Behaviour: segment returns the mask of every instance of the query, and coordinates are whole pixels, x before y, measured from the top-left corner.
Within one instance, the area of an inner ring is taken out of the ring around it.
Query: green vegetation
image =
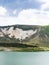
[[[37,33],[33,35],[28,38],[24,39],[26,40],[21,40],[21,41],[18,39],[14,38],[14,35],[12,38],[8,37],[8,35],[3,36],[5,37],[0,37],[0,51],[2,51],[6,49],[4,48],[10,49],[12,51],[49,51],[49,26],[38,26],[34,25],[36,26],[28,25],[14,25],[10,26],[2,26],[4,27],[1,26],[0,28],[4,28],[2,29],[7,28],[7,30],[11,27],[15,27],[12,29],[16,30],[14,29],[19,28],[25,30],[32,30],[30,29],[35,30],[37,29]]]
[[[39,28],[39,26],[33,25],[12,25],[8,26],[0,26],[0,28],[4,28],[2,29],[7,28],[7,30],[11,27],[15,27],[12,29],[16,30],[14,29],[19,28],[24,30],[28,30],[33,29],[34,30]]]
[[[20,48],[16,47],[0,47],[0,51],[10,51],[17,52],[15,51],[20,52],[36,52],[45,51],[49,51],[49,48],[45,47],[34,47],[22,48],[18,47]]]

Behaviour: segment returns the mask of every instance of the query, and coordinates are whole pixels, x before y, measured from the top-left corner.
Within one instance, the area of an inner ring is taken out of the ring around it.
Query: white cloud
[[[41,4],[41,5],[40,9],[26,9],[22,10],[19,12],[17,17],[15,16],[11,17],[13,16],[10,16],[6,15],[8,14],[7,9],[5,9],[5,8],[0,6],[0,24],[1,26],[6,25],[20,24],[31,25],[49,25],[49,11],[45,11],[45,9],[49,8],[49,0],[36,0],[39,2],[44,4]],[[17,10],[14,10],[13,13],[15,15],[17,15]],[[31,1],[33,0],[28,0]]]
[[[0,16],[2,16],[6,15],[7,10],[3,7],[0,6]]]
[[[42,3],[41,8],[41,10],[45,10],[49,8],[49,0],[35,0],[37,1],[41,3]]]
[[[45,3],[49,2],[49,0],[36,0],[36,1]]]
[[[49,3],[44,3],[46,4],[41,5],[41,10],[44,10],[49,8]]]
[[[17,10],[14,10],[13,13],[15,16],[17,14]]]
[[[49,23],[49,12],[47,11],[45,11],[41,12],[41,10],[31,9],[26,9],[28,10],[24,10],[20,12],[18,17],[18,21],[23,22],[25,24],[29,24],[32,25],[30,24],[35,25],[48,25]]]
[[[19,24],[32,25],[49,25],[49,11],[45,11],[41,12],[41,10],[33,9],[25,9],[27,10],[23,10],[20,12],[19,13],[17,17],[11,17],[13,16],[9,17],[11,16],[7,17],[0,17],[0,25],[8,25]]]

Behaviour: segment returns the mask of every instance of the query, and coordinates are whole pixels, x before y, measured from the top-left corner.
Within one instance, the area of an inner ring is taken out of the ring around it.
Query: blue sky
[[[35,25],[49,25],[49,0],[0,0],[0,25],[2,26],[3,25],[7,25],[20,24],[26,24],[24,25],[28,24],[26,25],[32,25],[30,24]]]
[[[22,9],[35,8],[39,8],[40,5],[41,4],[34,0],[0,0],[0,6],[3,6],[7,8],[8,9],[13,9],[11,10],[16,9]]]
[[[12,13],[15,8],[17,11],[20,11],[24,9],[34,9],[32,8],[36,9],[40,8],[41,3],[38,2],[34,0],[0,0],[0,6],[5,7],[12,16]]]

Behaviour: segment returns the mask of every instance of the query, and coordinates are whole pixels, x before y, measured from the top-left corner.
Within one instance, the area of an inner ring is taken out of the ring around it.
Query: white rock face
[[[3,29],[2,30],[1,28],[2,32],[0,32],[0,37],[3,37],[5,33],[5,35],[9,34],[8,35],[11,39],[13,36],[17,39],[22,39],[22,40],[26,38],[26,37],[30,37],[31,36],[37,32],[37,30],[33,31],[34,30],[27,30],[25,31],[21,29],[17,28],[14,30],[13,31],[13,27],[10,27],[8,31],[7,28]]]
[[[3,37],[4,36],[1,29],[0,30],[0,37]]]
[[[3,37],[4,36],[2,32],[0,32],[0,37]]]

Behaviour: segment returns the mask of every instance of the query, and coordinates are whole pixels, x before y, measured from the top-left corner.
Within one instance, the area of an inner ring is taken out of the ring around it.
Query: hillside
[[[3,26],[3,27],[2,26],[0,27],[0,43],[4,42],[3,43],[5,42],[5,43],[14,43],[14,42],[17,43],[21,41],[26,40],[26,38],[29,39],[33,35],[37,34],[38,26],[29,26],[29,25],[12,25],[12,26]],[[6,41],[9,41],[9,42],[6,42]],[[5,40],[6,40],[6,41]],[[16,42],[15,42],[16,41]]]
[[[3,47],[14,47],[21,48],[19,47],[24,48],[30,47],[33,48],[31,47],[36,48],[40,47],[41,48],[42,47],[43,48],[44,47],[49,48],[49,26],[45,26],[31,25],[13,25],[9,26],[0,26],[0,46]],[[41,50],[41,49],[40,48],[40,50]],[[42,49],[42,50],[43,50],[44,49]]]

